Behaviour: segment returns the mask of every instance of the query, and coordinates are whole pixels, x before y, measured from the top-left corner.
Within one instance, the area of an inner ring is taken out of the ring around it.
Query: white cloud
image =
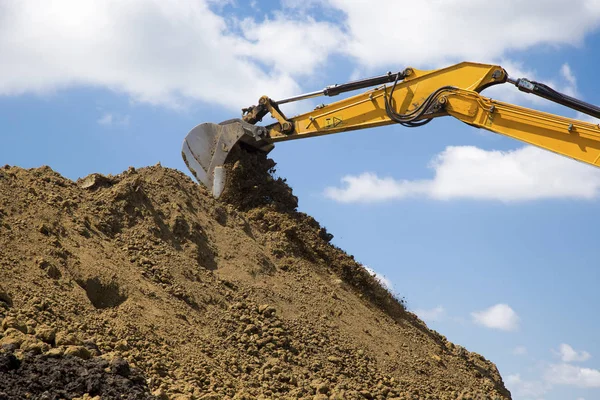
[[[600,388],[600,370],[588,368],[584,368],[564,363],[550,365],[545,372],[544,378],[547,382],[558,385],[567,385],[585,388]]]
[[[105,113],[102,117],[97,120],[97,123],[101,125],[112,125],[113,121],[113,115],[110,113]]]
[[[561,69],[561,73],[564,78],[568,83],[574,87],[578,86],[577,85],[577,81],[568,63],[566,63],[562,65]]]
[[[514,348],[512,352],[515,355],[526,355],[527,353],[527,348],[524,346],[518,346]]]
[[[563,343],[559,347],[558,351],[554,352],[561,357],[562,361],[567,363],[572,362],[582,362],[586,361],[592,357],[588,352],[584,351],[577,351],[573,349],[570,345]]]
[[[367,266],[363,265],[364,268],[373,276],[374,276],[377,281],[387,289],[391,292],[393,289],[393,285],[391,281],[386,277],[384,275],[377,272],[371,268]]]
[[[515,311],[509,306],[505,304],[497,304],[485,310],[471,313],[472,318],[475,323],[492,329],[496,329],[506,331],[514,331],[518,329],[520,319]]]
[[[569,64],[566,63],[561,66],[560,72],[563,79],[566,83],[563,87],[559,87],[558,90],[569,96],[574,97],[580,97],[577,88],[577,80]]]
[[[349,38],[346,51],[364,65],[379,67],[392,64],[437,65],[451,61],[474,60],[484,61],[501,58],[510,50],[521,50],[537,45],[580,45],[586,35],[598,28],[600,17],[600,3],[595,0],[508,0],[501,2],[484,2],[477,0],[420,1],[400,4],[394,0],[380,0],[375,7],[371,1],[328,0],[323,2],[345,13],[347,17],[346,24]],[[373,21],[377,21],[377,29],[373,29]]]
[[[308,10],[314,7],[321,6],[327,6],[327,0],[281,0],[282,5],[286,8],[296,9],[300,9],[304,11]]]
[[[326,188],[324,193],[326,197],[342,203],[363,202],[371,202],[384,201],[394,199],[399,199],[411,196],[426,194],[430,183],[426,181],[397,181],[390,177],[380,178],[376,175],[372,173],[364,173],[358,176],[343,176],[342,181],[346,186],[342,188],[330,187]]]
[[[540,399],[542,396],[550,391],[551,385],[545,382],[537,380],[525,380],[521,378],[520,374],[515,374],[511,375],[508,375],[505,380],[505,384],[510,391],[514,398],[523,399]]]
[[[325,63],[329,54],[341,45],[343,35],[339,28],[329,23],[317,22],[309,16],[301,20],[294,20],[281,16],[272,20],[268,19],[259,23],[248,17],[241,22],[241,27],[246,39],[250,40],[252,45],[243,46],[246,56],[254,57],[270,65],[281,73],[288,73],[296,76],[311,75],[317,67]]]
[[[276,99],[300,91],[300,80],[317,73],[333,54],[349,55],[357,60],[360,68],[366,72],[371,68],[395,65],[399,68],[440,65],[465,59],[483,62],[505,58],[507,50],[524,49],[538,45],[577,45],[599,25],[600,5],[597,0],[510,0],[492,3],[475,0],[421,1],[399,5],[395,0],[380,0],[375,7],[371,1],[317,0],[283,0],[283,11],[275,11],[265,20],[246,18],[241,21],[232,16],[224,17],[216,13],[228,10],[222,5],[235,3],[231,1],[199,0],[175,0],[167,2],[156,0],[98,0],[94,1],[62,0],[41,2],[34,0],[8,0],[0,3],[0,95],[18,95],[24,93],[45,93],[76,86],[102,87],[130,95],[134,100],[175,107],[199,100],[235,109],[254,103],[264,93]],[[341,26],[325,21],[322,15],[335,15]],[[208,5],[215,5],[218,11],[212,10]],[[566,80],[574,75],[565,73]]]
[[[580,112],[578,112],[576,118],[577,119],[587,122],[592,123],[598,125],[600,125],[600,119],[596,118]]]
[[[219,9],[222,9],[227,6],[235,6],[236,4],[236,0],[206,0],[207,3],[216,7]]]
[[[551,198],[567,198],[590,199],[596,198],[600,192],[600,170],[592,167],[529,145],[513,151],[489,151],[470,146],[448,147],[435,157],[430,167],[436,172],[431,180],[397,180],[391,177],[382,178],[372,173],[366,173],[356,176],[347,175],[342,178],[343,187],[327,187],[323,195],[333,200],[344,203],[360,202],[364,203],[390,201],[411,197],[424,197],[438,200],[467,199],[511,201],[527,201]]]
[[[540,374],[537,378],[530,380],[524,379],[518,374],[507,375],[504,380],[507,388],[511,391],[513,398],[517,399],[530,400],[539,399],[543,396],[549,393],[558,386],[569,386],[584,389],[595,389],[600,388],[600,370],[596,369],[579,367],[565,362],[558,364],[552,364],[541,362],[534,369]],[[577,400],[583,400],[580,396]]]
[[[109,126],[128,126],[130,121],[130,116],[128,115],[122,116],[107,112],[102,115],[97,121],[98,125]]]
[[[210,9],[206,1],[175,0],[167,2],[156,0],[133,0],[125,2],[117,0],[95,1],[61,0],[47,2],[21,0],[0,2],[0,95],[16,95],[24,93],[45,93],[76,86],[103,87],[130,95],[133,100],[177,107],[197,99],[236,109],[255,103],[261,95],[267,94],[275,98],[300,92],[296,76],[312,72],[314,68],[326,61],[341,34],[329,23],[317,22],[303,15],[292,21],[280,15],[260,22],[249,20],[241,22],[219,16]]]
[[[427,322],[437,321],[441,319],[445,315],[446,311],[443,306],[438,306],[432,309],[417,309],[413,311],[418,317]]]

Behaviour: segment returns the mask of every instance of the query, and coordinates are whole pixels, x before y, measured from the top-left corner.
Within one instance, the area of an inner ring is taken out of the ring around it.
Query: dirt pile
[[[351,257],[330,243],[332,236],[312,218],[295,210],[297,201],[283,180],[264,175],[258,178],[251,170],[272,166],[255,154],[230,167],[232,182],[225,196],[228,203],[218,202],[182,173],[157,166],[136,170],[132,168],[117,176],[94,175],[73,183],[46,167],[29,170],[12,167],[0,169],[0,346],[0,397],[29,391],[31,398],[83,397],[120,398],[150,398],[205,399],[301,398],[306,399],[510,399],[494,364],[449,342],[428,328],[379,285],[375,279]],[[61,388],[76,387],[60,394],[50,385],[15,387],[24,382],[20,377],[44,374],[51,369],[61,371]]]

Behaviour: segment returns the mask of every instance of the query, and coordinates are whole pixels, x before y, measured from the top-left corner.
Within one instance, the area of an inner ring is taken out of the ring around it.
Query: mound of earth
[[[255,175],[252,170],[269,171],[275,164],[255,153],[228,167],[231,179],[223,203],[213,199],[207,191],[181,172],[157,166],[129,170],[117,176],[92,175],[73,183],[46,167],[28,170],[6,166],[0,172],[0,398],[37,398],[218,399],[295,398],[304,399],[510,399],[495,365],[481,356],[454,345],[430,329],[379,284],[357,261],[330,243],[332,237],[316,220],[296,210],[297,200],[283,180],[266,173]]]

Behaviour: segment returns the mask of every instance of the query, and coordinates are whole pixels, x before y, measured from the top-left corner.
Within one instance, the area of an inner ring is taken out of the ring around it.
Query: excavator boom
[[[439,117],[452,116],[472,126],[489,130],[595,166],[600,165],[600,126],[498,101],[482,96],[480,92],[493,85],[512,83],[521,91],[534,94],[600,119],[600,108],[558,92],[543,84],[525,79],[512,79],[501,66],[465,62],[442,69],[425,71],[409,68],[401,72],[328,87],[320,91],[276,101],[263,95],[257,105],[243,109],[242,118],[216,124],[206,123],[197,126],[185,137],[182,154],[185,162],[198,181],[203,183],[218,199],[227,180],[224,164],[236,160],[228,160],[234,146],[241,146],[269,153],[276,142],[337,133],[398,123],[406,127],[420,127]],[[321,106],[309,112],[288,119],[280,110],[279,104],[320,96],[334,96],[345,92],[377,86],[363,93]],[[268,113],[278,122],[266,126],[256,125]]]

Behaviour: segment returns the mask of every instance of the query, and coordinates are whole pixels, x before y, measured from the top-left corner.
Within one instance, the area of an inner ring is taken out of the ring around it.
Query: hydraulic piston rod
[[[333,96],[350,91],[366,88],[387,83],[393,83],[396,79],[401,80],[405,77],[405,74],[401,72],[394,74],[388,72],[387,74],[379,76],[350,82],[342,84],[337,84],[328,86],[322,90],[299,95],[276,101],[274,102],[278,105],[297,101],[322,96]]]
[[[514,85],[521,91],[533,94],[551,101],[581,112],[596,118],[600,118],[600,107],[588,103],[559,92],[544,84],[529,80],[524,78],[514,79],[509,77],[506,81]]]

